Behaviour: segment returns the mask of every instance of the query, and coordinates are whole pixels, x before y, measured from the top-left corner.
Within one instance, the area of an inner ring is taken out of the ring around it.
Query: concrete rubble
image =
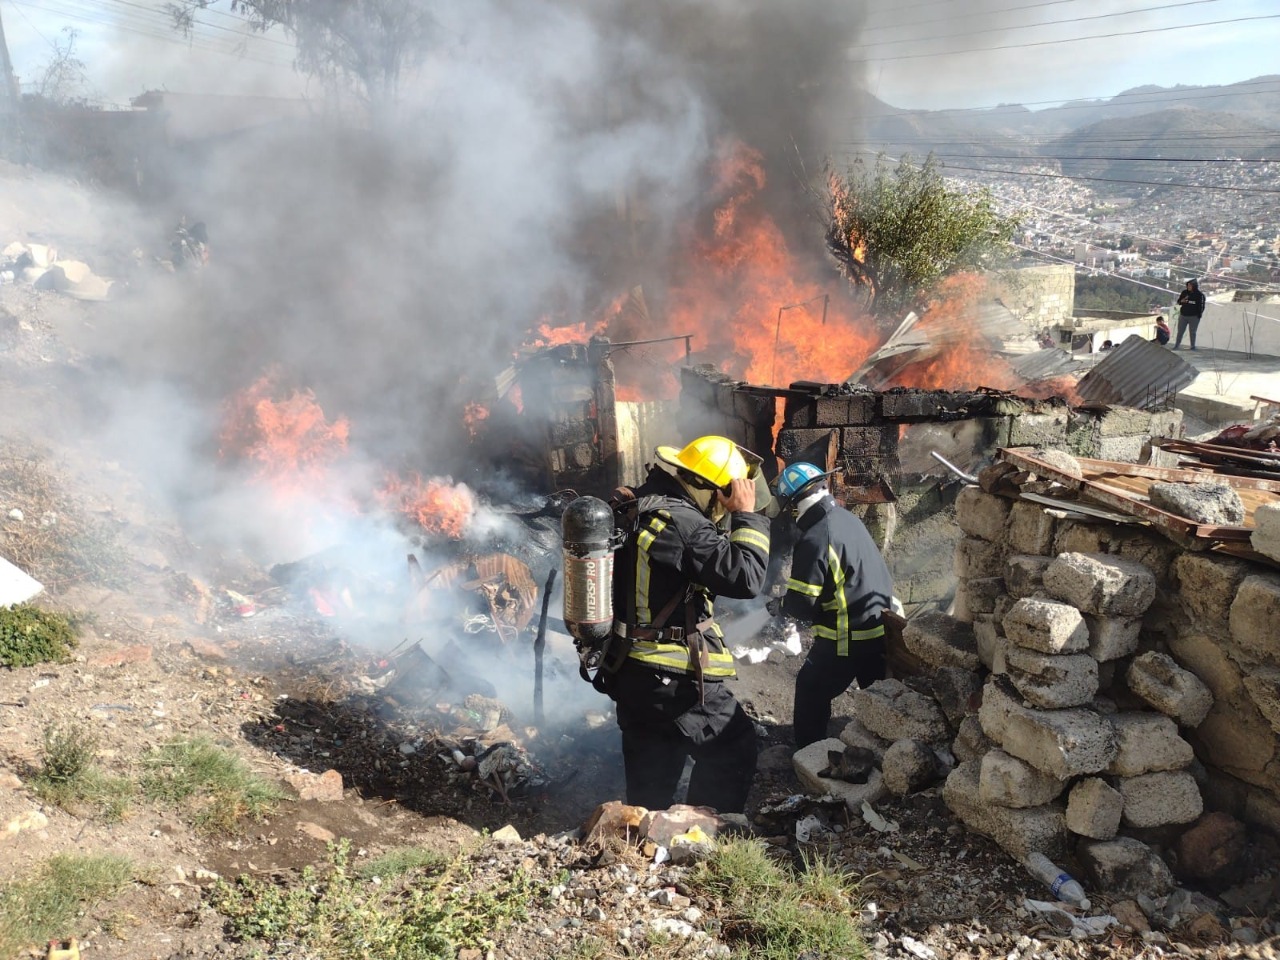
[[[0,283],[22,282],[42,289],[54,291],[75,299],[89,301],[100,301],[109,299],[112,293],[113,281],[96,275],[88,265],[80,261],[59,258],[57,250],[47,244],[13,242],[0,251]]]

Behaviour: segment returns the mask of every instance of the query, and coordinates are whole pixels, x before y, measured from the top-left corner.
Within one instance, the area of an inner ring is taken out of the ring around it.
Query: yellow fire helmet
[[[726,437],[712,435],[696,439],[680,450],[669,446],[659,446],[656,450],[656,456],[664,462],[686,471],[715,488],[726,488],[733,480],[754,478],[761,461],[759,457],[745,450]]]

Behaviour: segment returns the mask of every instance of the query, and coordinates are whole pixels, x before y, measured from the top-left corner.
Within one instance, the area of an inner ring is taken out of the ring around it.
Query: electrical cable
[[[974,53],[1038,47],[1166,32],[1255,21],[1280,19],[1280,14],[1261,14],[1252,16],[1232,18],[1194,23],[1145,28],[1139,30],[1123,31],[1078,37],[1067,37],[1050,40],[1026,42],[928,53],[896,55],[892,56],[856,58],[859,62],[869,62],[878,63],[920,59],[933,59]]]

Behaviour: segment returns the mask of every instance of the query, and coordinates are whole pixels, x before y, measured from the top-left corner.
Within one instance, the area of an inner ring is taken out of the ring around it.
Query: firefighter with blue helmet
[[[715,596],[750,600],[764,589],[769,555],[768,519],[756,512],[758,459],[725,437],[707,435],[681,448],[657,447],[657,461],[639,488],[615,492],[614,510],[629,517],[627,537],[614,562],[614,592],[616,669],[605,674],[602,687],[614,701],[621,734],[628,803],[653,809],[670,807],[687,758],[695,760],[687,795],[688,804],[710,806],[722,812],[743,812],[755,771],[757,747],[755,727],[724,682],[735,677],[734,660],[712,615]]]
[[[885,677],[885,632],[881,614],[891,607],[893,587],[888,567],[862,521],[838,504],[828,491],[828,473],[811,463],[800,462],[785,466],[776,483],[780,508],[791,513],[802,533],[794,550],[787,591],[780,604],[771,603],[771,610],[812,625],[813,644],[796,678],[793,717],[795,741],[798,749],[825,738],[831,714],[831,701],[856,681],[861,688]]]

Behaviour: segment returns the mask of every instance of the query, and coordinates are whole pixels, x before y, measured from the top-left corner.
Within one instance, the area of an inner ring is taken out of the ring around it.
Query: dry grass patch
[[[0,448],[0,541],[6,558],[53,592],[78,583],[118,584],[120,566],[116,550],[114,529],[109,523],[89,515],[73,497],[49,459],[35,450],[10,444]]]

